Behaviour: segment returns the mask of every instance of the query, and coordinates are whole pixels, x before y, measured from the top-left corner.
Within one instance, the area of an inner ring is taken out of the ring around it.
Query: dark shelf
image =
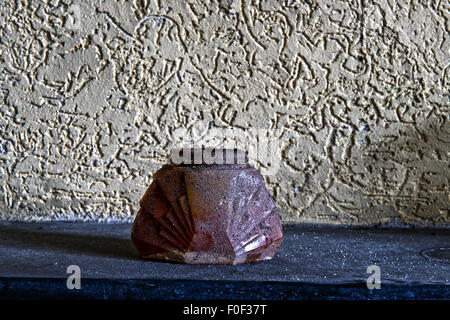
[[[283,243],[273,260],[233,266],[215,265],[185,265],[148,261],[140,258],[129,237],[131,224],[114,224],[59,222],[37,223],[1,222],[0,227],[0,299],[64,299],[68,298],[111,299],[450,299],[450,257],[450,233],[448,229],[373,229],[314,227],[293,225],[285,226],[285,235]],[[78,265],[81,270],[81,290],[70,290],[66,288],[67,270],[68,265]],[[381,290],[370,290],[366,287],[367,269],[371,265],[378,265],[381,271]]]

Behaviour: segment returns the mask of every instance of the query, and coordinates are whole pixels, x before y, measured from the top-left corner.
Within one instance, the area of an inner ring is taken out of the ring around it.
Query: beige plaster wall
[[[137,211],[139,199],[151,181],[151,174],[166,161],[177,129],[184,128],[194,136],[210,128],[232,128],[244,132],[257,128],[275,131],[280,168],[275,175],[266,175],[266,181],[277,202],[283,221],[347,224],[368,224],[394,222],[428,225],[449,224],[449,157],[450,9],[448,1],[338,1],[326,0],[250,1],[246,0],[198,1],[151,0],[131,1],[22,1],[2,0],[0,4],[1,21],[0,42],[0,218],[18,220],[77,219],[111,221],[132,220]]]

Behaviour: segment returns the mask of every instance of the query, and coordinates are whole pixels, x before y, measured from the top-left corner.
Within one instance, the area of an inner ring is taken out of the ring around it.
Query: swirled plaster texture
[[[448,1],[386,0],[335,1],[331,0],[294,1],[204,0],[78,1],[7,1],[0,1],[1,25],[0,40],[0,218],[8,220],[41,220],[64,219],[111,221],[132,220],[138,208],[138,200],[151,182],[151,174],[167,161],[174,130],[181,128],[200,131],[204,128],[234,128],[244,131],[254,127],[278,130],[280,168],[276,175],[265,176],[266,182],[278,205],[283,221],[344,224],[404,223],[422,225],[445,225],[449,223],[449,99],[450,68],[449,5]]]

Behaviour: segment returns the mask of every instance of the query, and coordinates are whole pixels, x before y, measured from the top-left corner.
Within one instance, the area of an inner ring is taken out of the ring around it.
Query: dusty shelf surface
[[[389,296],[382,294],[384,288],[401,299],[405,293],[411,298],[429,297],[450,298],[450,229],[413,230],[409,229],[372,229],[317,227],[294,225],[284,226],[284,240],[274,259],[267,261],[232,266],[218,265],[184,265],[150,261],[140,258],[130,239],[131,224],[106,224],[63,222],[30,223],[16,222],[1,222],[0,227],[0,297],[18,296],[34,288],[38,296],[47,290],[47,297],[66,289],[67,267],[74,264],[80,267],[82,283],[91,288],[89,297],[102,290],[101,298],[147,298],[146,290],[152,291],[150,298],[168,298],[172,297],[191,298],[202,297],[199,291],[210,290],[209,295],[203,297],[228,298],[227,293],[238,298],[298,298],[307,297],[306,291],[318,298],[334,297],[339,298],[381,298]],[[373,264],[380,268],[382,290],[369,290],[366,286],[368,276],[367,268]],[[118,285],[122,287],[122,294],[115,293],[106,294],[104,286],[113,290]],[[246,294],[246,290],[252,293],[260,291],[267,296],[254,296]],[[131,293],[124,294],[124,289],[135,288],[136,297]],[[82,296],[83,289],[75,295]],[[324,287],[328,293],[321,292]]]

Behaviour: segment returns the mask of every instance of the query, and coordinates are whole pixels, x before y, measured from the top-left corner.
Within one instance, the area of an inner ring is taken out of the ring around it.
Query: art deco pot
[[[140,209],[132,227],[132,239],[138,251],[145,258],[192,264],[234,264],[271,259],[282,242],[282,228],[275,203],[265,186],[263,178],[257,170],[248,165],[245,153],[238,150],[215,149],[212,154],[223,156],[223,160],[212,164],[201,163],[185,164],[194,161],[194,155],[206,151],[201,149],[191,149],[188,160],[181,164],[170,163],[164,166],[154,174],[152,183],[140,201]],[[233,157],[229,157],[231,151]]]

